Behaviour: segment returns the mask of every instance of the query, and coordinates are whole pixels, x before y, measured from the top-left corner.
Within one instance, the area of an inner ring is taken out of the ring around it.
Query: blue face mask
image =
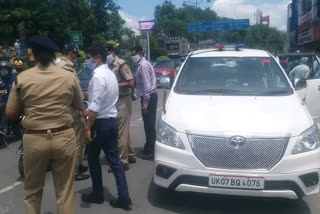
[[[86,59],[85,62],[86,67],[90,69],[90,70],[94,70],[96,67],[96,63],[93,63],[91,59]]]

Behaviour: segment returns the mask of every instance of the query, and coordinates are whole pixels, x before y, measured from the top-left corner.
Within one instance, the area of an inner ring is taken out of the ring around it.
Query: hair
[[[131,47],[131,51],[135,51],[136,53],[144,55],[143,48],[139,45],[137,46],[136,46],[132,48]]]
[[[90,52],[89,52],[92,56],[93,57],[97,56],[99,53],[101,56],[102,63],[103,62],[105,63],[106,62],[107,52],[103,45],[95,45],[89,48],[90,50]]]
[[[53,50],[48,50],[48,49],[37,46],[33,46],[32,49],[33,55],[39,59],[40,64],[44,66],[48,66],[49,64],[55,60],[55,51]]]

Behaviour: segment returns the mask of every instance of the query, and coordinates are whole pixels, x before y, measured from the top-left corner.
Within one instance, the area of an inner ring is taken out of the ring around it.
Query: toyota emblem
[[[236,149],[238,149],[245,146],[246,144],[246,139],[244,137],[238,136],[233,136],[235,137],[230,138],[229,142],[232,147]]]

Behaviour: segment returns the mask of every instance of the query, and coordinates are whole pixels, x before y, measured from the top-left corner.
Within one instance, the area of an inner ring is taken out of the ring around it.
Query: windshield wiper
[[[241,91],[230,89],[205,89],[201,90],[189,91],[184,91],[191,94],[195,94],[210,93],[216,93],[229,94],[240,93]]]
[[[262,95],[280,95],[285,94],[292,93],[292,90],[270,90],[272,91],[268,91],[260,93]]]

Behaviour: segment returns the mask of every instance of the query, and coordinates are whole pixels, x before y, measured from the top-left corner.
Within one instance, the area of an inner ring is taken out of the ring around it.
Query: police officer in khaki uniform
[[[25,178],[24,185],[25,195],[24,199],[25,213],[30,214],[40,214],[42,197],[46,171],[49,166],[51,166],[54,183],[58,208],[56,213],[63,214],[74,214],[74,178],[76,158],[76,139],[74,130],[72,128],[72,120],[71,109],[74,108],[80,110],[82,105],[82,94],[78,80],[73,73],[64,70],[54,65],[56,45],[48,37],[40,36],[35,36],[31,38],[32,51],[38,62],[36,66],[28,70],[22,72],[17,76],[12,88],[7,106],[6,114],[8,118],[15,121],[22,113],[25,117],[23,124],[25,131],[23,138],[24,156],[24,166]]]
[[[132,147],[131,148],[131,143],[129,133],[131,112],[132,107],[131,92],[131,88],[134,87],[134,82],[132,73],[129,67],[124,60],[120,59],[116,54],[116,52],[112,44],[107,44],[107,63],[109,67],[115,74],[117,78],[119,85],[119,98],[117,103],[118,117],[118,123],[119,133],[118,142],[119,152],[120,158],[124,166],[125,170],[129,170],[129,163],[136,163],[136,154]],[[111,172],[111,169],[108,171]]]
[[[86,112],[86,109],[82,109],[81,111],[73,109],[72,108],[73,123],[73,127],[75,131],[76,135],[77,147],[77,153],[76,170],[75,181],[79,181],[91,178],[90,177],[90,176],[86,174],[82,174],[87,171],[88,171],[88,167],[82,165],[82,162],[84,155],[86,139],[85,132],[85,124],[86,124],[84,116],[86,116],[87,115],[82,115],[82,112]],[[67,71],[71,72],[78,78],[77,74],[73,66],[73,64],[71,60],[75,59],[79,54],[76,46],[72,44],[66,44],[63,48],[62,53],[63,51],[63,56],[55,61],[57,66],[62,68]]]

